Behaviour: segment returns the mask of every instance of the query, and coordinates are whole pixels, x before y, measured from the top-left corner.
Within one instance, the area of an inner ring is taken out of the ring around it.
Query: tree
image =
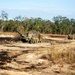
[[[4,28],[7,23],[8,18],[8,14],[4,11],[1,12],[1,17],[0,15],[2,22],[0,25],[1,29],[0,29],[2,32]]]
[[[59,16],[57,16],[53,18],[54,22],[54,23],[56,26],[57,27],[56,32],[59,34],[70,34],[68,33],[72,34],[73,30],[71,22],[69,19],[70,18]]]
[[[4,10],[3,12],[2,10],[1,15],[2,20],[8,20],[8,15]]]

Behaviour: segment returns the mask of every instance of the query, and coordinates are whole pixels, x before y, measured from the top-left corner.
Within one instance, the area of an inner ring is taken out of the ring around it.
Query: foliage
[[[5,31],[16,32],[17,30],[21,32],[22,33],[32,30],[38,31],[42,33],[46,33],[59,34],[74,34],[75,32],[75,19],[70,19],[66,17],[59,16],[53,17],[53,22],[49,20],[42,20],[44,19],[37,17],[39,18],[30,18],[19,16],[15,17],[14,20],[8,20],[8,14],[4,11],[1,12],[0,21],[0,31]]]

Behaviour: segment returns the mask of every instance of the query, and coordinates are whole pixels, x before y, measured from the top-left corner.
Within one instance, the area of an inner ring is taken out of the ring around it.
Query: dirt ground
[[[73,41],[72,42],[64,43],[56,44],[46,43],[42,43],[32,44],[17,42],[19,43],[4,44],[0,44],[0,75],[75,75],[75,42]]]

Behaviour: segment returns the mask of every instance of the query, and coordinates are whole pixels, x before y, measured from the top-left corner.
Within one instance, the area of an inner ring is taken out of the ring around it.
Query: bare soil
[[[75,41],[70,41],[72,42],[62,43],[57,44],[45,43],[40,43],[32,44],[17,42],[19,43],[4,44],[0,44],[0,75],[75,75]]]

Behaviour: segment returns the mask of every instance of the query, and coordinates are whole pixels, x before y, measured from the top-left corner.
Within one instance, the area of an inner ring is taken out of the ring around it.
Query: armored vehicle
[[[36,43],[40,42],[40,33],[36,31],[29,31],[24,34],[20,33],[21,32],[17,31],[20,35],[21,37],[21,41],[24,42],[32,43]]]

